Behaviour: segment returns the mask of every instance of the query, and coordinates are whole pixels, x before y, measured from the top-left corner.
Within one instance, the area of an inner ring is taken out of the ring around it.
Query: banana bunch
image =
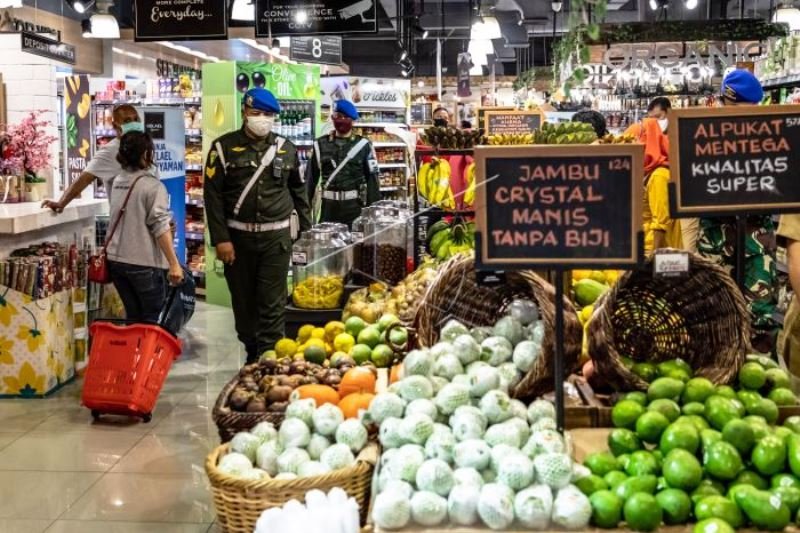
[[[430,255],[440,261],[444,261],[458,253],[469,252],[474,249],[474,222],[466,222],[457,218],[450,222],[441,220],[432,225],[428,230],[428,240]]]
[[[450,186],[451,168],[448,160],[443,158],[433,157],[430,162],[424,163],[419,170],[417,177],[417,189],[419,193],[430,205],[440,207],[444,209],[454,209],[456,205],[454,196]]]
[[[475,199],[475,163],[471,162],[465,170],[465,174],[467,185],[464,193],[463,200],[465,207],[472,207]]]
[[[545,122],[540,129],[534,133],[534,144],[590,144],[597,140],[597,136],[593,128],[590,124],[578,122],[565,122],[556,124],[552,124]]]
[[[444,149],[467,149],[473,147],[480,142],[484,132],[480,130],[465,131],[451,127],[430,127],[420,134],[420,138],[422,142],[435,148]]]
[[[631,134],[626,134],[616,135],[608,133],[599,139],[599,144],[629,144],[638,142],[637,138]]]
[[[533,144],[534,140],[534,133],[527,133],[525,134],[500,134],[490,135],[486,137],[485,144],[492,145],[526,145]]]

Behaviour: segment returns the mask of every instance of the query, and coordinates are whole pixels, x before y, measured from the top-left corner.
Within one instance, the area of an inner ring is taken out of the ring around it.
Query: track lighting
[[[94,6],[95,0],[65,0],[68,6],[78,13],[80,14],[84,14]]]
[[[560,12],[563,6],[563,2],[558,0],[556,0],[551,2],[551,10],[557,13]]]
[[[281,48],[279,39],[275,38],[273,38],[271,44],[271,50],[273,55],[278,55],[280,52],[280,48]]]
[[[685,3],[685,7],[690,10],[694,10],[698,5],[698,0],[686,0]]]
[[[81,22],[82,38],[92,38],[92,34],[91,21],[90,19],[83,19]]]
[[[254,3],[250,0],[234,0],[231,11],[231,20],[246,21],[255,21],[255,12]]]

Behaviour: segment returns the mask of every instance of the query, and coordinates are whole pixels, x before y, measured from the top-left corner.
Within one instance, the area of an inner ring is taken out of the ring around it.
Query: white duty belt
[[[340,191],[322,190],[322,198],[328,200],[338,201],[353,200],[359,198],[359,190]]]
[[[242,231],[255,233],[273,231],[284,229],[290,227],[290,219],[288,218],[283,220],[273,222],[261,223],[249,223],[228,219],[226,222],[228,227]]]
[[[277,137],[276,143],[271,146],[265,153],[258,168],[256,170],[242,192],[235,205],[233,212],[234,216],[238,216],[239,212],[244,201],[247,196],[260,177],[264,170],[271,165],[277,153],[286,141],[286,139],[282,137]],[[218,153],[222,153],[219,146],[217,148]]]

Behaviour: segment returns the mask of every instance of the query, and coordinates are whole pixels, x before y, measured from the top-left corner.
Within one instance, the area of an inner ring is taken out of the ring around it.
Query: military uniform
[[[290,218],[293,209],[298,213],[301,231],[311,228],[310,211],[305,182],[300,176],[297,149],[291,142],[271,133],[265,139],[257,140],[247,135],[244,128],[215,139],[210,149],[205,169],[204,194],[207,222],[212,245],[230,241],[234,245],[235,261],[225,267],[225,275],[231,294],[237,334],[246,347],[249,361],[271,348],[284,335],[284,315],[287,298],[287,277],[291,251]],[[256,180],[251,180],[259,168],[268,161]]]
[[[744,295],[749,307],[752,324],[752,344],[755,349],[765,354],[773,351],[779,326],[774,317],[777,304],[777,282],[775,261],[776,245],[775,223],[770,215],[748,216],[746,222],[745,252]],[[700,236],[698,240],[698,253],[723,266],[734,275],[736,239],[736,221],[732,218],[700,218]]]
[[[370,205],[380,199],[380,193],[378,177],[378,165],[374,149],[368,139],[354,134],[347,137],[338,137],[332,133],[318,139],[315,143],[312,158],[309,164],[309,197],[313,197],[318,185],[321,185],[322,206],[320,220],[324,222],[338,222],[350,225],[360,214],[362,207]]]

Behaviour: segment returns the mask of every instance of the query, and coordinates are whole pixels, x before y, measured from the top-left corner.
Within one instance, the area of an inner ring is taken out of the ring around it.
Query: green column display
[[[271,91],[280,100],[301,100],[314,102],[316,132],[320,127],[320,70],[318,66],[275,64],[259,62],[220,62],[218,63],[204,63],[202,71],[203,93],[202,101],[203,117],[203,148],[204,160],[214,139],[228,132],[240,128],[242,124],[241,109],[242,97],[247,90],[254,87],[263,87]],[[230,296],[224,276],[222,263],[216,260],[215,251],[206,232],[206,299],[208,303],[219,305],[230,306]]]

